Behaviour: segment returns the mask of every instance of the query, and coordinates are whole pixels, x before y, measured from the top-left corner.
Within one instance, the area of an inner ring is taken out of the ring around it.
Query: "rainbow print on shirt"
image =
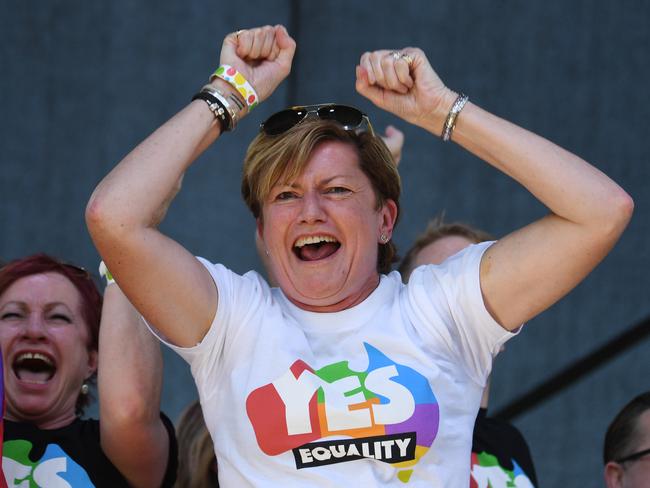
[[[498,461],[497,457],[486,452],[476,453],[472,452],[471,457],[471,469],[470,488],[535,488],[531,481],[514,459],[512,459],[513,469],[509,470],[501,466]]]
[[[391,464],[398,470],[397,477],[407,483],[412,473],[412,469],[431,446],[437,434],[439,423],[439,405],[426,378],[412,368],[397,363],[369,344],[363,343],[369,360],[367,371],[352,371],[346,360],[315,369],[301,360],[295,361],[286,373],[270,383],[252,391],[247,398],[247,412],[255,433],[259,447],[267,455],[273,456],[292,450],[297,470],[361,459],[370,459]]]
[[[32,487],[49,487],[66,488],[79,487],[90,488],[95,486],[89,478],[85,470],[71,458],[67,454],[58,444],[48,444],[40,459],[32,460],[31,452],[33,445],[29,440],[13,440],[5,442],[2,462],[5,477],[8,482],[9,486]]]

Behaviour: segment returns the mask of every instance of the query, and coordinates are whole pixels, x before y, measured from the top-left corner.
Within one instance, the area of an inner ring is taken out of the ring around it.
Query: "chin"
[[[42,384],[30,391],[24,388],[14,391],[12,395],[9,389],[6,390],[7,396],[7,412],[10,412],[20,419],[27,420],[39,419],[53,415],[56,402],[56,392],[53,384]]]
[[[328,306],[341,300],[340,294],[344,287],[344,283],[338,283],[326,282],[320,274],[316,274],[308,280],[303,280],[294,286],[290,286],[287,290],[292,290],[287,294],[303,303],[316,306]]]
[[[45,420],[52,412],[52,402],[42,398],[22,398],[17,400],[15,404],[21,406],[17,409],[7,409],[10,416],[18,421],[25,421],[32,422]]]
[[[334,304],[338,302],[337,297],[327,293],[323,292],[322,294],[317,294],[313,293],[309,295],[305,295],[300,293],[287,294],[288,298],[292,301],[298,304],[303,304],[312,307],[326,307]]]

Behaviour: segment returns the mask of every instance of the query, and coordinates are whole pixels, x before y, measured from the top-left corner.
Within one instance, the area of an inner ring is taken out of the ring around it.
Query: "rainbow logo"
[[[367,371],[352,371],[346,360],[315,369],[300,360],[295,361],[284,375],[250,393],[246,402],[247,412],[255,433],[259,447],[266,455],[273,456],[292,450],[297,470],[361,459],[370,459],[394,465],[399,480],[407,483],[412,474],[412,469],[431,446],[438,432],[439,420],[439,405],[426,378],[412,368],[397,363],[369,344],[363,343],[369,360]]]

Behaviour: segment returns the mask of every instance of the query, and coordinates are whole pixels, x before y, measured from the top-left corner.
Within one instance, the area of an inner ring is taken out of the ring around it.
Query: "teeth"
[[[17,362],[24,361],[22,360],[36,359],[41,360],[47,364],[49,366],[53,366],[53,362],[46,356],[42,354],[38,353],[32,353],[29,352],[21,354],[17,357]]]
[[[47,380],[40,380],[42,381],[36,380],[22,379],[23,382],[33,384],[46,384],[47,382]]]
[[[337,240],[332,237],[328,236],[308,236],[306,237],[302,237],[297,240],[294,246],[300,248],[306,245],[311,244],[317,244],[321,242],[337,242]]]

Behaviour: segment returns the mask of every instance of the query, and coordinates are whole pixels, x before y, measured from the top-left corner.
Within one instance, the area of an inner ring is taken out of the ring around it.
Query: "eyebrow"
[[[17,306],[22,309],[27,308],[28,308],[25,302],[17,301],[18,300],[13,300],[5,303],[0,306],[0,309],[4,309],[5,307],[13,305]]]
[[[54,302],[49,302],[45,304],[45,309],[49,311],[50,310],[58,306],[62,306],[72,314],[74,314],[73,310],[65,303],[60,301],[56,301]],[[23,310],[29,309],[30,308],[26,302],[15,300],[7,302],[0,307],[1,310],[8,306],[13,305],[18,307]]]
[[[352,178],[353,176],[354,175],[344,174],[339,174],[332,176],[319,181],[317,185],[326,185],[330,183],[334,180],[340,178]],[[287,186],[291,188],[300,188],[300,185],[296,184],[296,182],[294,182],[290,184],[286,183],[277,185],[280,186]]]
[[[62,302],[49,302],[45,304],[45,309],[49,311],[57,307],[58,306],[62,306],[72,314],[74,314],[73,310],[66,303]]]

